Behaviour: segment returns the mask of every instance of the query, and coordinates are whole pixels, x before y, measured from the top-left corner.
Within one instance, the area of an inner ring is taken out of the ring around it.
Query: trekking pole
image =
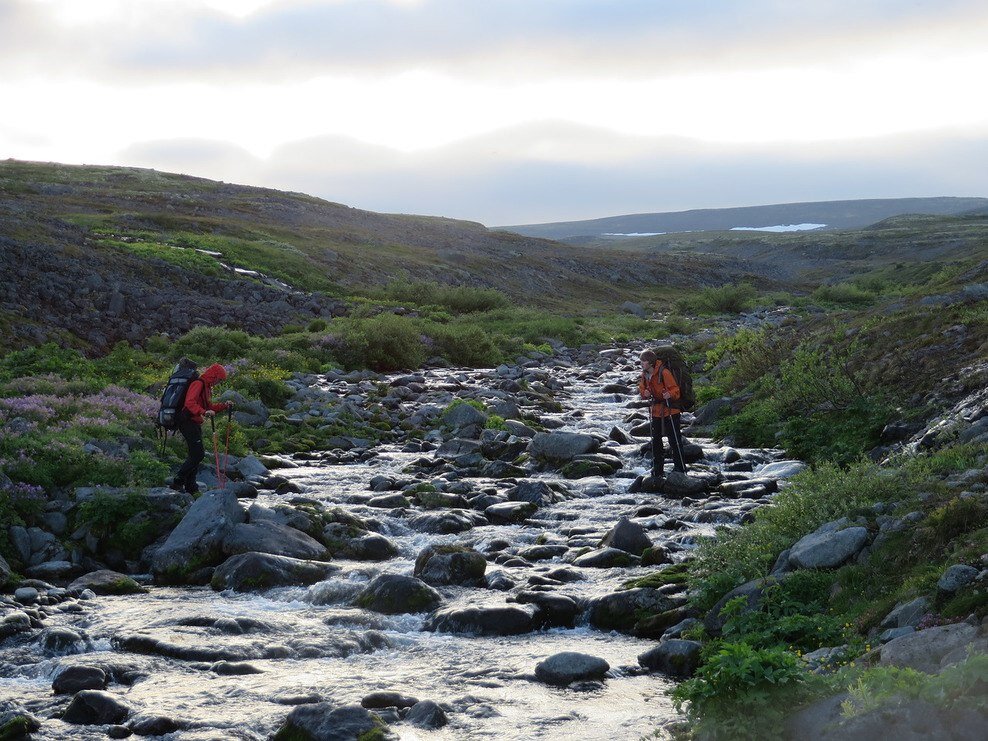
[[[225,484],[220,469],[218,446],[218,439],[214,416],[209,417],[211,424],[214,449],[214,455],[217,480],[220,488],[225,488]]]
[[[680,433],[671,414],[671,406],[668,399],[665,399],[666,407],[669,412],[670,422],[672,433],[675,440],[675,450],[674,455],[678,455],[679,463],[685,475],[686,469],[685,458]],[[670,439],[671,447],[674,441]]]
[[[232,424],[232,408],[229,406],[227,410],[228,414],[228,422],[226,430],[223,469],[224,482],[227,480],[230,435]]]

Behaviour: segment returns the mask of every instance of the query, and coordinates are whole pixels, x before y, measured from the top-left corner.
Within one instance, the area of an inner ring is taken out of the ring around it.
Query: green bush
[[[328,325],[327,321],[324,319],[314,319],[308,324],[306,328],[308,332],[313,333],[323,332],[327,329]]]
[[[347,368],[368,368],[383,372],[418,368],[426,358],[426,351],[417,321],[387,313],[371,318],[345,321],[342,325],[341,336],[343,347],[339,350],[340,359]]]
[[[76,517],[76,524],[88,526],[92,534],[101,540],[112,538],[112,544],[129,556],[135,556],[150,542],[156,529],[155,523],[148,516],[136,517],[149,512],[149,501],[146,495],[138,492],[127,492],[122,495],[98,492],[81,504]]]
[[[672,695],[678,711],[685,712],[694,732],[701,737],[716,739],[774,739],[784,737],[784,721],[792,705],[804,697],[807,678],[796,655],[779,647],[756,649],[744,643],[716,643],[695,676],[674,689]]]
[[[501,351],[493,338],[480,327],[471,325],[434,325],[425,330],[435,346],[436,352],[452,364],[469,367],[492,367],[499,364],[503,359]]]
[[[400,303],[409,303],[421,306],[430,306],[443,308],[454,314],[481,312],[508,307],[511,303],[507,296],[495,290],[464,286],[453,286],[430,282],[395,281],[374,294],[379,298]]]
[[[174,342],[171,348],[171,357],[173,361],[185,356],[200,364],[209,363],[228,363],[245,356],[251,345],[250,337],[246,332],[218,327],[196,327]]]
[[[757,292],[753,286],[747,283],[731,284],[703,289],[694,295],[680,300],[677,304],[677,308],[681,311],[702,314],[737,314],[751,309],[754,305]]]
[[[849,283],[821,285],[812,293],[812,298],[818,302],[840,306],[860,307],[872,304],[876,297],[874,293],[866,289],[859,284]]]

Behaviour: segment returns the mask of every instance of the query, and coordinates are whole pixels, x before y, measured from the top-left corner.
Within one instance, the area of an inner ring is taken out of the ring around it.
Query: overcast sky
[[[453,216],[495,225],[578,219],[629,213],[826,199],[988,194],[988,4],[982,0],[206,0],[0,0],[0,158],[140,166],[305,192],[370,210]]]

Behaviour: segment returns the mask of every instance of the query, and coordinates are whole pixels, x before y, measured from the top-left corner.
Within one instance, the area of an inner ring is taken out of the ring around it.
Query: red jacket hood
[[[203,372],[200,378],[204,384],[211,386],[226,379],[227,375],[225,368],[219,364],[213,364]]]

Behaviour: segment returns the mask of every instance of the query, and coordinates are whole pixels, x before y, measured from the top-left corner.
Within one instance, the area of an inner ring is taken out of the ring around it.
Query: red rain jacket
[[[648,377],[643,373],[639,381],[639,391],[643,399],[652,398],[654,402],[651,407],[651,417],[664,417],[682,413],[679,408],[667,406],[665,399],[664,392],[670,394],[668,399],[670,403],[680,399],[681,393],[680,388],[672,372],[660,361],[656,361],[652,374]]]
[[[187,391],[184,407],[189,413],[191,421],[201,425],[204,421],[204,414],[208,409],[217,412],[226,410],[229,405],[225,403],[211,403],[211,389],[213,385],[228,378],[224,367],[219,364],[213,364],[203,372],[199,379],[192,382]]]

